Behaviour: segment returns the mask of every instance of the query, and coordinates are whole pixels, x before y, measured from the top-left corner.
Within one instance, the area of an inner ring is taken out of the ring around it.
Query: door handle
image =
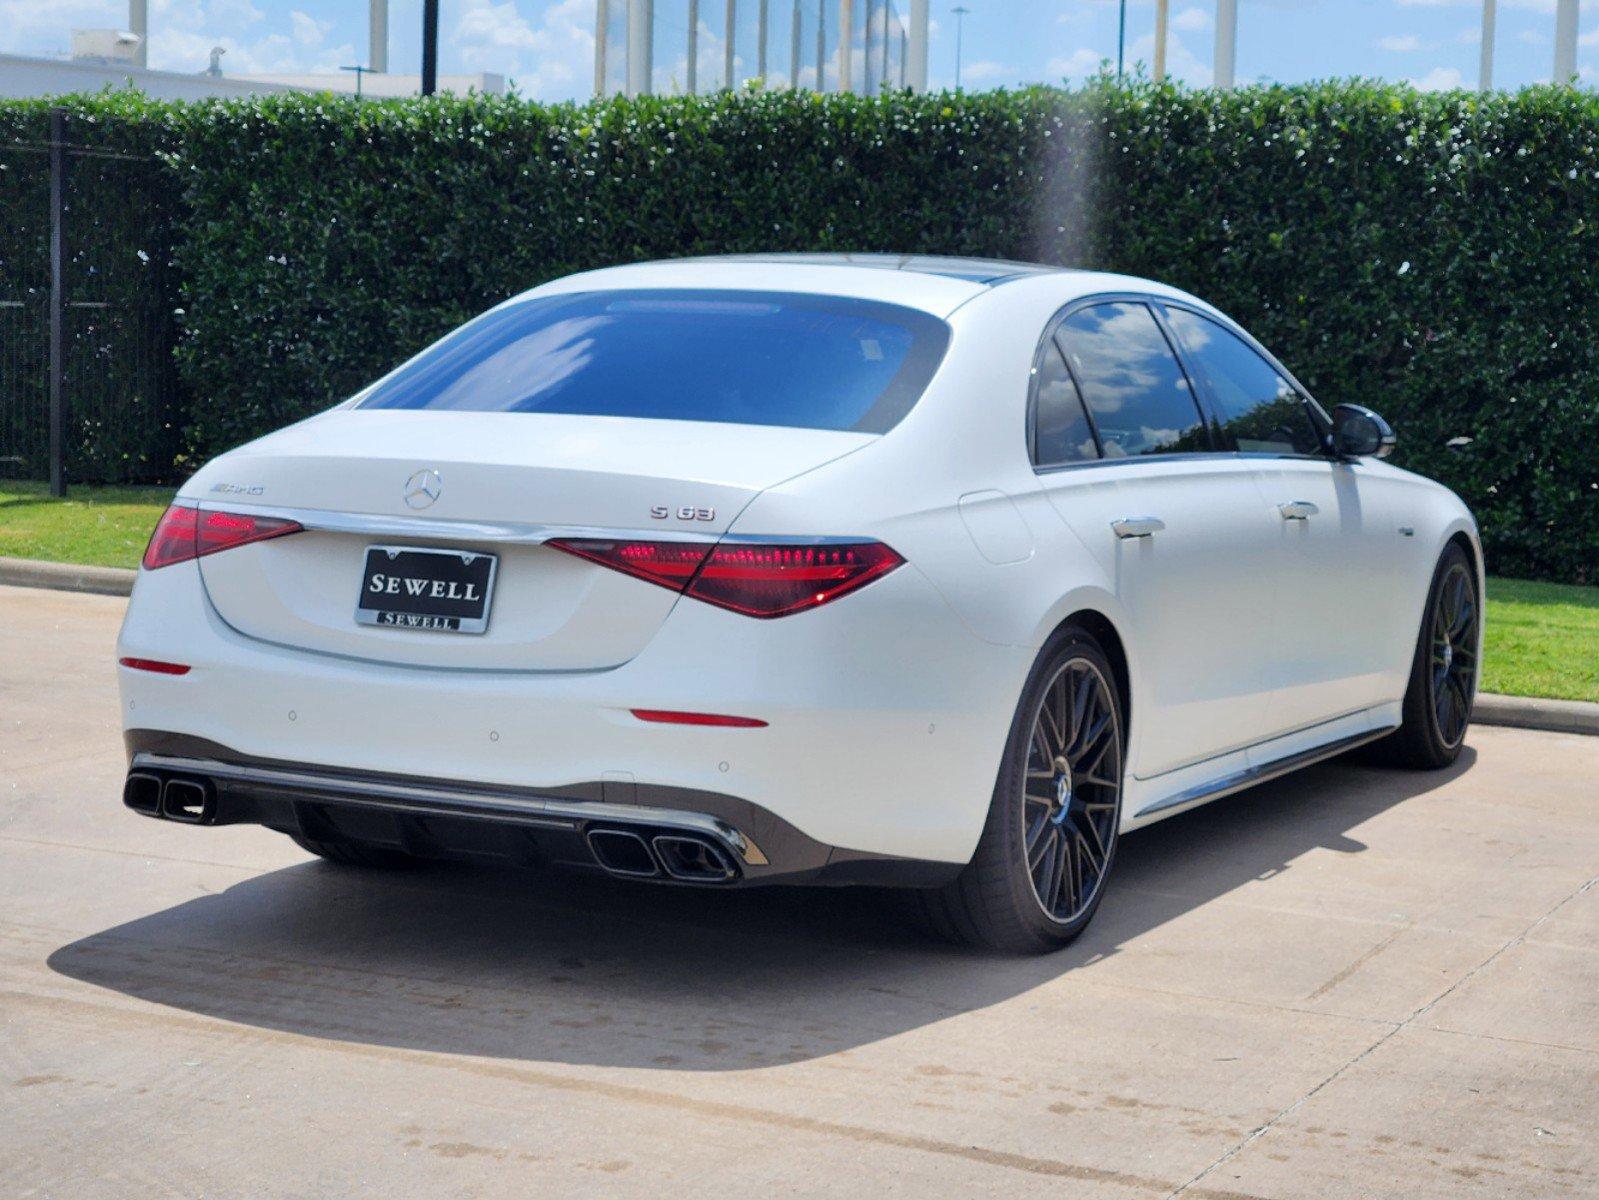
[[[1159,518],[1145,516],[1124,518],[1113,521],[1110,527],[1119,539],[1148,538],[1165,528],[1165,523]]]
[[[1305,520],[1319,512],[1319,507],[1313,502],[1301,500],[1295,500],[1282,503],[1278,507],[1284,521]]]

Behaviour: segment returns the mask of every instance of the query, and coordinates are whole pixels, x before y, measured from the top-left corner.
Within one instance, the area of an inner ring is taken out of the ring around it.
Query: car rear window
[[[581,293],[533,299],[493,310],[459,328],[385,377],[360,401],[359,408],[551,413],[651,418],[885,433],[913,407],[942,359],[950,336],[945,322],[915,309],[853,298],[725,290],[635,290]]]

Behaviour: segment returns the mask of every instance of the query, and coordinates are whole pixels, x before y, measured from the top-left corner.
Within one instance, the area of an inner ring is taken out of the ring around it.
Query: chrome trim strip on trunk
[[[162,770],[290,792],[307,800],[351,804],[423,814],[472,817],[572,829],[587,821],[669,828],[714,838],[749,866],[769,866],[767,856],[742,832],[723,821],[705,814],[656,807],[475,793],[468,788],[456,790],[274,768],[236,765],[218,761],[139,752],[133,756],[132,768],[142,770]]]
[[[558,538],[700,542],[722,541],[759,544],[845,545],[875,540],[863,535],[831,535],[825,536],[735,533],[715,528],[683,529],[663,526],[641,527],[612,527],[510,522],[465,521],[391,514],[356,513],[214,500],[191,500],[180,498],[177,503],[190,504],[202,511],[231,512],[293,521],[308,531],[347,533],[370,538],[407,537],[436,541],[539,545]]]
[[[1213,800],[1313,764],[1391,733],[1398,725],[1392,725],[1339,738],[1320,746],[1297,752],[1269,762],[1245,768],[1214,781],[1194,786],[1145,806],[1133,815],[1135,819]]]

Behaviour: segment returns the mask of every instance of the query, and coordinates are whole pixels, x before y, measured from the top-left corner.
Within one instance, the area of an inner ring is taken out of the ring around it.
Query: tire
[[[319,841],[291,834],[290,839],[307,851],[337,865],[373,869],[405,869],[419,865],[422,860],[404,852],[385,847],[353,842],[335,842]]]
[[[1451,543],[1441,556],[1429,588],[1398,729],[1372,745],[1374,759],[1387,764],[1414,769],[1441,769],[1454,763],[1462,750],[1476,693],[1481,605],[1477,577],[1468,556],[1458,543]]]
[[[935,930],[953,940],[1004,952],[1037,953],[1065,947],[1087,927],[1098,907],[1114,861],[1120,817],[1125,736],[1120,695],[1112,665],[1095,639],[1081,627],[1065,626],[1050,638],[1030,673],[1012,723],[985,826],[972,860],[948,886],[920,893],[924,909]]]

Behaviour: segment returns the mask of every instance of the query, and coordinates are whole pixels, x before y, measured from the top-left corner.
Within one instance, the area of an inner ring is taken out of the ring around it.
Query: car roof
[[[1064,300],[1099,290],[1126,289],[1131,285],[1159,292],[1162,285],[1079,269],[1001,260],[920,255],[837,253],[761,253],[658,260],[602,268],[555,279],[506,302],[511,303],[544,296],[625,289],[716,289],[788,292],[867,299],[913,307],[944,319],[967,302],[1010,284],[1025,282],[1047,286]]]
[[[1021,277],[1045,274],[1061,274],[1075,269],[1030,262],[972,257],[875,253],[772,252],[706,256],[675,261],[820,265],[853,267],[933,275],[991,286]]]

